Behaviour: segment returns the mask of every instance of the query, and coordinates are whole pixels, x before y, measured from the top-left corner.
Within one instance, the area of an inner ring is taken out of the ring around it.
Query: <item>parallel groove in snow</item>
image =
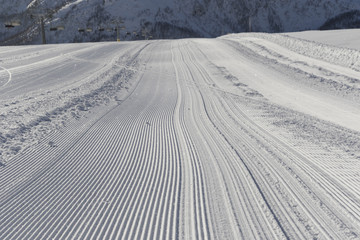
[[[344,170],[342,175],[336,173],[336,153],[329,151],[328,155],[322,156],[324,150],[313,144],[273,132],[277,128],[265,121],[262,111],[255,102],[264,108],[271,104],[262,97],[249,97],[244,93],[238,95],[221,88],[232,75],[228,73],[211,58],[218,49],[208,55],[202,50],[209,40],[188,39],[172,41],[153,41],[117,49],[113,44],[92,45],[76,50],[76,46],[67,48],[67,56],[54,56],[55,52],[40,51],[37,56],[38,48],[29,48],[29,53],[22,61],[34,60],[34,64],[22,67],[12,66],[11,54],[21,57],[27,50],[5,51],[7,66],[24,75],[47,66],[53,69],[68,68],[72,62],[82,62],[86,67],[101,62],[106,53],[111,52],[112,61],[93,70],[96,76],[106,68],[119,69],[138,61],[136,79],[129,75],[129,81],[139,80],[128,96],[106,106],[93,109],[89,119],[75,120],[59,132],[54,132],[39,143],[11,160],[7,166],[0,169],[0,239],[263,239],[356,238],[360,224],[360,203],[357,183],[353,173]],[[132,58],[124,60],[126,66],[116,65],[116,57]],[[51,56],[52,60],[44,65],[46,56]],[[87,82],[80,74],[76,80]],[[320,167],[327,160],[330,167]],[[97,54],[93,49],[104,49]],[[238,53],[230,56],[245,57]],[[297,148],[293,143],[301,143]]]
[[[350,225],[359,226],[359,220],[358,216],[360,204],[358,195],[356,197],[357,189],[356,191],[357,186],[354,182],[354,174],[352,178],[348,175],[345,179],[336,172],[340,170],[332,172],[325,170],[329,168],[320,167],[316,163],[318,158],[323,158],[320,156],[315,156],[311,154],[317,151],[321,154],[329,154],[320,149],[316,150],[316,146],[309,149],[309,146],[303,146],[304,149],[298,148],[296,152],[275,138],[275,143],[280,144],[282,153],[292,158],[296,162],[302,164],[300,166],[306,175],[309,175],[315,183],[319,183],[318,189],[320,194],[331,196],[330,198],[324,196],[322,201],[327,202],[327,206],[341,206],[343,210],[338,209],[330,210],[335,211],[336,215],[341,216],[342,220],[346,222],[346,225]],[[339,158],[333,153],[329,153],[332,155],[327,160],[325,157],[323,162],[327,165],[336,163],[336,158]],[[273,138],[270,134],[265,131],[260,129],[261,133]],[[349,214],[354,221],[348,220]],[[238,107],[232,104],[231,109]],[[312,185],[314,183],[308,183],[308,186]],[[342,161],[346,159],[338,159]],[[342,213],[346,210],[346,214]],[[310,150],[309,153],[305,151]],[[353,161],[350,158],[349,161]],[[355,229],[359,227],[354,227]]]
[[[179,154],[172,120],[176,99],[171,95],[147,93],[151,97],[138,100],[139,107],[129,111],[129,115],[117,115],[122,106],[115,109],[86,133],[74,147],[68,152],[39,179],[35,179],[32,184],[12,199],[12,203],[6,207],[1,209],[2,216],[9,219],[2,223],[1,236],[5,236],[10,239],[23,238],[35,239],[40,237],[51,238],[91,238],[95,236],[102,236],[106,238],[132,238],[145,233],[155,238],[175,237],[179,233],[172,226],[178,222],[177,218],[179,193],[180,175]],[[143,79],[142,92],[153,83]],[[24,216],[10,220],[10,215],[17,216],[15,212]],[[175,86],[171,81],[166,85],[176,91]],[[141,217],[143,224],[138,225],[134,224]],[[157,82],[158,92],[164,91]],[[62,169],[60,165],[67,166]],[[150,72],[150,75],[158,76]]]
[[[316,212],[316,210],[314,209],[310,210],[312,208],[312,204],[311,203],[306,206],[307,207],[303,206],[303,210],[305,210],[309,209],[307,213],[308,215],[313,221],[316,225],[317,219],[323,222],[327,221],[325,219],[321,220],[321,218],[317,218],[320,216],[314,217],[313,217],[311,212]],[[329,234],[328,237],[331,236],[335,236],[338,234],[338,230],[334,230],[330,227],[325,230],[318,222],[317,226],[320,231],[323,231],[323,234]],[[224,116],[226,116],[226,114],[218,115],[221,111],[218,107],[214,112],[213,115]],[[263,178],[262,182],[266,183],[266,181],[263,177],[261,173],[259,172],[258,176]],[[225,125],[228,127],[232,126],[232,122],[231,124],[230,122]],[[240,136],[246,136],[248,135],[244,135],[239,132],[237,135]],[[248,147],[253,148],[253,143],[252,143],[248,145]],[[232,134],[238,130],[234,129],[233,129],[231,130]],[[280,215],[282,216],[286,216],[289,214],[284,213]],[[270,171],[272,167],[269,165],[267,165],[267,166]],[[246,138],[243,138],[243,143],[246,143]],[[254,149],[252,150],[255,154],[258,151]],[[257,158],[262,158],[262,156],[258,154]],[[294,221],[293,226],[295,226],[296,219],[292,220]],[[301,230],[297,233],[301,235],[302,230]],[[226,128],[221,131],[229,131]],[[266,163],[266,159],[261,160],[265,163]],[[300,203],[304,200],[298,200],[299,204]],[[269,190],[271,191],[267,191],[265,192],[270,193],[273,191]],[[209,77],[204,77],[204,79],[209,79]],[[221,117],[223,120],[227,120],[225,118]],[[232,107],[232,109],[236,109],[236,107]],[[273,175],[276,172],[272,171]],[[281,182],[285,185],[286,185],[285,182]],[[278,202],[280,205],[277,206],[281,206],[281,205],[280,202]],[[195,62],[194,61],[194,66],[196,66]],[[279,174],[278,176],[280,177],[279,179],[281,179]],[[200,68],[199,71],[201,71]],[[272,196],[275,197],[275,195]],[[253,168],[256,169],[258,168]]]
[[[187,57],[186,61],[191,62],[193,63],[195,67],[196,63],[192,61],[193,57]],[[214,130],[206,130],[208,131],[212,131],[213,133],[211,133],[216,135],[212,138],[216,139],[218,138],[217,134],[219,133],[215,132],[213,132]],[[200,97],[198,101],[201,103],[200,107],[203,103],[203,99],[200,94],[199,98]],[[232,171],[235,169],[229,166],[227,171]],[[233,177],[237,175],[239,173],[234,172],[233,175],[234,173]],[[249,223],[250,227],[255,221],[253,222],[249,222],[250,224]],[[204,108],[204,115],[206,116],[207,113],[206,112]],[[245,213],[247,211],[246,206],[244,209]],[[222,144],[215,144],[220,146],[224,144]],[[235,210],[234,207],[229,208]],[[236,224],[239,225],[241,227],[242,224]],[[232,181],[234,185],[234,181],[232,179]],[[244,237],[246,236],[242,235],[244,239]],[[229,174],[228,172],[226,175]],[[232,195],[228,196],[231,197],[231,196]],[[206,123],[205,126],[207,125]],[[188,66],[190,66],[189,64]],[[232,193],[231,191],[230,193]]]

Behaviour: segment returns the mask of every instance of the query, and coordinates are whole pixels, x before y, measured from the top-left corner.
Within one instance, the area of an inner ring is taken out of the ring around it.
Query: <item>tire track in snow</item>
[[[183,52],[178,50],[182,48],[178,46],[173,46],[172,49],[173,62],[175,70],[178,87],[180,91],[178,103],[177,112],[174,117],[177,121],[179,138],[182,139],[181,147],[184,154],[184,166],[185,178],[184,187],[184,194],[182,209],[182,213],[183,229],[181,230],[183,238],[194,238],[207,239],[215,236],[213,226],[210,225],[209,208],[208,196],[203,164],[200,160],[199,154],[193,141],[190,136],[189,128],[186,123],[186,114],[187,108],[185,105],[188,99],[193,98],[187,94],[187,88],[184,84],[184,81],[191,77],[188,67],[184,62]]]
[[[352,207],[354,198],[345,192],[341,194],[341,201],[337,203],[332,202],[338,197],[336,191],[343,188],[335,182],[331,180],[333,178],[323,174],[323,170],[311,163],[311,159],[307,158],[285,145],[280,141],[261,129],[258,125],[253,125],[252,131],[267,137],[264,143],[268,142],[273,147],[272,154],[274,154],[274,150],[279,157],[284,156],[281,158],[274,158],[283,166],[278,169],[274,167],[273,169],[279,173],[272,172],[280,179],[284,179],[279,182],[284,185],[289,185],[288,189],[292,198],[297,200],[298,204],[307,214],[317,226],[319,229],[323,229],[323,233],[329,237],[339,234],[352,234],[351,230],[347,230],[344,226],[348,226],[352,229],[356,229],[357,224],[348,220],[348,216],[343,211],[349,211]],[[295,169],[294,163],[300,167],[300,169]],[[332,225],[329,224],[329,218],[333,220]],[[358,210],[354,210],[348,214],[356,213]],[[324,222],[327,222],[327,227],[323,228]],[[308,199],[302,198],[308,194]],[[338,235],[339,239],[345,235]],[[313,187],[315,182],[318,188]],[[268,165],[267,169],[273,168],[269,165]],[[268,151],[267,146],[262,146]],[[324,190],[329,193],[324,195]],[[339,207],[345,207],[341,211]],[[255,123],[249,122],[250,126]],[[231,109],[236,109],[233,105]],[[254,145],[249,142],[249,146]],[[323,211],[318,211],[320,207]],[[265,158],[262,162],[266,163]],[[339,228],[344,231],[340,232]],[[280,171],[282,169],[287,171]],[[300,195],[298,192],[302,192]]]
[[[198,91],[194,93],[189,87],[193,100],[197,99],[195,106],[200,110],[194,110],[193,118],[198,115],[202,116],[197,121],[204,122],[198,126],[202,126],[194,131],[201,135],[204,135],[204,140],[212,145],[204,146],[208,150],[202,149],[197,149],[202,152],[207,151],[212,152],[219,157],[212,156],[213,159],[223,159],[214,163],[215,169],[219,168],[222,172],[218,172],[218,180],[221,180],[221,184],[217,181],[217,185],[223,185],[226,190],[221,197],[224,198],[222,201],[218,199],[214,202],[210,202],[212,210],[215,204],[223,201],[228,204],[224,209],[227,214],[225,218],[229,221],[229,225],[224,225],[218,226],[223,232],[218,232],[215,226],[222,222],[221,218],[221,214],[215,214],[211,212],[206,213],[209,218],[208,222],[215,223],[210,227],[209,234],[224,238],[243,238],[246,236],[252,236],[261,235],[269,237],[269,232],[272,232],[272,236],[281,236],[281,233],[277,233],[273,232],[271,224],[265,215],[257,216],[259,218],[251,219],[255,212],[249,212],[249,209],[257,209],[262,208],[257,203],[258,193],[253,192],[254,186],[252,180],[244,175],[245,180],[239,177],[239,172],[244,172],[245,175],[246,169],[236,171],[233,165],[228,165],[233,159],[238,157],[233,154],[229,155],[234,149],[223,147],[229,144],[224,142],[216,129],[211,127],[202,129],[205,126],[212,126],[207,117],[203,100]],[[207,80],[201,73],[199,76],[199,70],[194,67],[197,63],[193,62],[190,51],[186,47],[186,43],[179,47],[183,55],[181,61],[177,61],[177,66],[185,65],[181,69],[182,80],[195,81],[196,86],[198,80]],[[243,202],[238,200],[244,197],[246,190],[242,194],[237,191],[245,186],[251,193],[247,202],[250,205],[243,205]],[[264,233],[260,229],[268,224],[269,229],[265,230]],[[213,167],[207,174],[211,174],[210,179],[214,177],[212,173]],[[207,178],[206,186],[205,189],[209,188],[209,178]],[[265,222],[265,225],[259,224],[258,226],[257,222]],[[208,161],[204,161],[205,165],[209,165]],[[242,235],[241,231],[246,232],[246,235]],[[198,135],[193,135],[193,137],[198,138]],[[213,143],[208,139],[213,139]],[[191,122],[188,127],[193,125]],[[239,209],[244,210],[245,214]],[[186,99],[191,98],[188,95]],[[269,210],[263,209],[264,212]],[[203,205],[204,207],[210,203]],[[225,231],[228,235],[224,235]],[[196,229],[191,230],[196,232]],[[235,235],[230,235],[231,232]],[[194,124],[197,125],[195,120]],[[203,194],[203,196],[208,194]]]
[[[190,49],[186,49],[186,45],[182,48],[182,52],[186,52],[188,56],[182,61],[187,62],[187,67],[192,74],[197,74],[193,76],[189,76],[190,81],[194,81],[195,85],[197,85],[200,79],[205,81],[209,79],[203,75],[200,70],[195,67],[198,63],[194,61],[194,57],[193,57]],[[232,188],[236,181],[236,175],[240,174],[232,171],[234,171],[233,166],[226,166],[225,162],[219,162],[218,164],[222,165],[221,169],[222,167],[225,176],[231,175],[233,179],[228,179],[227,182]],[[241,216],[243,217],[236,216],[244,223],[236,224],[232,223],[231,226],[237,226],[241,228],[246,222],[251,230],[255,228],[256,221],[250,221],[249,216]],[[217,142],[214,147],[217,146],[227,145],[229,143],[220,143],[218,139],[219,139],[219,133],[215,128],[206,130],[211,134],[210,138],[216,139],[215,141]],[[204,100],[199,90],[198,95],[198,105],[203,106],[204,116],[208,119],[205,106],[204,104]],[[233,200],[229,202],[234,201],[231,205],[235,204],[240,206],[243,205],[236,200],[233,195],[237,191],[235,187],[232,192],[228,193],[228,197]],[[248,181],[244,183],[249,189],[252,193],[251,189],[255,186],[249,186],[250,183]],[[233,209],[234,212],[238,212],[234,206],[228,206],[227,209]],[[243,209],[245,212],[249,210],[246,208],[253,208],[249,206],[244,206]],[[228,218],[232,218],[231,213],[228,213]],[[238,230],[233,229],[234,233],[238,231]],[[219,159],[224,158],[226,159],[224,155]],[[199,71],[200,75],[195,73]],[[209,123],[203,125],[206,127]],[[245,232],[247,230],[245,226],[244,228]],[[235,238],[239,238],[241,235],[239,235]],[[241,171],[246,171],[246,168]],[[208,81],[205,85],[210,83]],[[243,187],[237,186],[241,189]],[[210,124],[214,124],[211,121]],[[271,225],[269,222],[267,225]],[[262,220],[256,220],[259,221],[264,221]],[[243,238],[246,236],[242,235]],[[221,139],[223,137],[220,135]],[[232,156],[233,159],[235,156]],[[268,220],[265,220],[266,223]]]
[[[280,161],[288,166],[292,166],[292,162],[286,162],[285,159],[290,159],[300,167],[299,172],[290,171],[293,176],[303,181],[307,180],[307,185],[302,184],[305,189],[310,189],[315,192],[316,198],[321,200],[320,206],[325,213],[335,219],[334,223],[338,222],[334,228],[339,228],[341,225],[350,227],[341,227],[344,234],[353,235],[357,232],[353,230],[358,228],[360,222],[358,217],[359,207],[359,198],[356,193],[358,192],[355,183],[357,175],[345,170],[339,169],[340,163],[348,164],[348,160],[356,165],[354,157],[350,158],[345,156],[345,152],[336,153],[335,151],[330,149],[326,151],[318,146],[309,146],[309,142],[304,144],[296,143],[296,145],[301,145],[301,147],[295,147],[297,151],[293,151],[290,142],[288,146],[277,139],[271,145],[277,146],[277,151],[281,151],[286,157]],[[314,125],[322,125],[325,130],[321,130],[323,135],[324,132],[329,133],[327,128],[334,129],[335,127],[327,123],[315,122],[319,120],[312,119]],[[336,126],[336,131],[345,136],[352,136],[341,128]],[[337,165],[335,172],[328,165]],[[262,129],[261,134],[265,133],[268,136],[274,137]],[[346,173],[345,178],[339,171]],[[287,139],[283,139],[285,143],[290,141]],[[314,183],[319,185],[314,189]],[[319,154],[324,156],[317,156]]]
[[[248,132],[245,134],[239,131],[235,128],[228,130],[229,127],[233,126],[233,123],[229,122],[222,116],[232,116],[234,122],[244,122],[248,124],[244,125],[242,123],[242,128],[252,129],[248,127],[255,125],[251,120],[247,118],[242,120],[241,114],[245,111],[243,109],[239,109],[234,103],[231,107],[225,107],[228,103],[222,100],[223,103],[221,103],[222,107],[216,107],[212,114],[216,120],[216,118],[223,119],[222,121],[227,122],[222,130],[222,132],[226,133],[228,131],[227,135],[230,136],[235,134],[237,136],[244,136],[241,142],[244,143],[249,142],[248,147],[253,152],[258,154],[256,158],[262,158],[262,153],[254,148],[255,144],[248,140],[246,140],[245,136],[250,136],[255,133],[256,135],[261,134],[261,139],[257,140],[261,143],[266,139],[263,139],[264,133],[257,131],[252,133]],[[333,211],[330,216],[327,216],[327,213],[317,212],[318,209],[312,206],[313,203],[310,201],[302,206],[302,201],[308,202],[306,201],[315,196],[310,192],[308,199],[302,197],[308,193],[303,192],[302,195],[298,195],[298,201],[305,211],[310,218],[317,226],[320,231],[323,231],[323,234],[329,236],[327,237],[333,236],[337,236],[340,226],[342,229],[342,224],[338,222],[333,218],[337,215],[337,217],[341,216],[343,221],[345,221],[348,226],[354,225],[352,229],[356,229],[355,225],[349,221],[347,221],[345,216],[338,215],[342,211],[337,212],[336,208],[334,213]],[[286,181],[293,180],[293,176],[289,176],[285,178],[284,176],[284,172],[275,173],[279,170],[271,165],[267,165],[267,169],[272,170],[272,174],[274,174],[279,179],[283,178],[287,180]],[[291,194],[291,197],[296,199],[293,191],[291,188],[296,188],[295,192],[297,191],[304,191],[296,187],[296,183],[292,182],[292,186],[287,188]],[[336,224],[334,229],[330,226],[323,229],[323,223],[328,222],[331,218],[333,220],[333,224]],[[345,229],[340,233],[350,236],[352,233]],[[276,146],[280,144],[276,141],[272,141],[270,146]],[[263,174],[265,173],[258,172],[260,177],[267,176]],[[215,92],[212,94],[210,93],[206,96],[216,96]],[[268,160],[264,159],[260,162],[265,164]],[[268,191],[263,191],[266,193],[271,193],[270,187]],[[237,114],[234,110],[235,109],[241,110]],[[290,156],[285,156],[282,161],[284,161]],[[226,112],[219,114],[224,110],[222,109],[226,109]],[[255,165],[254,168],[255,170],[259,167]],[[271,136],[269,133],[265,133],[267,136]],[[288,184],[284,181],[282,184],[286,185]],[[333,207],[331,204],[327,206],[331,208]],[[339,238],[345,235],[338,235]],[[196,56],[200,56],[202,54],[196,54]],[[236,146],[235,141],[233,142],[234,146]],[[281,216],[286,216],[286,214],[282,214]],[[264,183],[267,181],[263,178]],[[211,102],[210,98],[207,102]],[[304,190],[312,188],[308,187]],[[313,214],[317,215],[315,218]],[[213,107],[212,103],[210,106]],[[218,99],[222,99],[221,97]],[[300,162],[304,160],[300,160]],[[319,181],[319,183],[321,182],[323,181]],[[299,176],[296,177],[299,178]],[[250,130],[253,131],[255,130]],[[247,153],[242,153],[245,154]]]

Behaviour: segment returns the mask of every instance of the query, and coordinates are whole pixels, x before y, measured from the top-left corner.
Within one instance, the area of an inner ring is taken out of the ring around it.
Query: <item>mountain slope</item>
[[[38,27],[34,27],[34,20],[30,19],[30,9],[26,7],[31,3],[32,7],[37,12],[51,9],[54,13],[46,19],[47,41],[52,42],[69,42],[111,40],[116,39],[116,32],[98,31],[98,27],[107,28],[113,28],[117,25],[111,20],[122,18],[126,29],[121,31],[120,35],[122,39],[138,39],[143,38],[140,30],[145,30],[148,38],[151,34],[154,38],[214,37],[232,32],[246,32],[250,30],[265,32],[284,32],[315,29],[319,29],[326,21],[339,15],[354,10],[360,10],[360,2],[356,0],[339,1],[335,0],[319,0],[315,1],[305,0],[269,0],[265,1],[233,0],[228,1],[220,0],[175,0],[171,1],[161,0],[151,1],[137,0],[133,1],[119,0],[72,0],[68,1],[62,0],[53,1],[45,0],[26,1],[22,0],[12,1],[0,0],[1,7],[0,12],[3,21],[19,18],[23,21],[23,26],[13,29],[6,32],[2,24],[0,31],[7,34],[1,40],[9,39],[13,35],[22,31],[28,33],[22,36],[18,36],[15,42],[22,38],[29,42],[40,43],[39,31]],[[65,31],[49,32],[50,27],[65,25]],[[92,28],[92,32],[78,33],[79,28]],[[136,31],[138,36],[132,33]],[[131,35],[126,35],[127,31]]]

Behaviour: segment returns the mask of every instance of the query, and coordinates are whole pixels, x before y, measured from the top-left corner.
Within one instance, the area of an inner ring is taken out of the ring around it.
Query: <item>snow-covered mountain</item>
[[[5,22],[20,20],[23,25],[10,29],[6,29],[3,23],[0,27],[1,41],[7,40],[8,44],[15,43],[41,43],[39,20],[39,13],[46,14],[45,23],[46,42],[76,42],[106,40],[113,40],[117,38],[115,31],[109,31],[117,26],[116,22],[121,20],[125,23],[120,24],[120,39],[143,39],[143,34],[155,38],[211,37],[233,32],[245,32],[249,31],[266,32],[285,32],[318,29],[330,20],[354,10],[360,10],[360,1],[356,0],[239,0],[156,0],[149,1],[139,0],[35,0],[0,0],[0,21]],[[50,31],[50,28],[65,26],[64,31]],[[342,21],[340,27],[348,27],[347,22]],[[355,26],[351,22],[348,26]],[[78,32],[82,28],[85,32]]]

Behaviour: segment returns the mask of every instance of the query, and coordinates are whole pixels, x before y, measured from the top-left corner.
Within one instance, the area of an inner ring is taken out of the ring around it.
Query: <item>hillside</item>
[[[129,40],[142,39],[151,37],[156,38],[214,37],[228,33],[253,31],[258,32],[287,32],[318,29],[323,26],[332,26],[339,28],[335,20],[340,19],[342,28],[348,27],[341,16],[354,10],[360,10],[360,2],[356,0],[339,1],[335,0],[266,0],[231,0],[227,1],[221,0],[175,0],[171,1],[163,0],[148,1],[140,0],[131,1],[119,0],[59,0],[55,1],[45,0],[18,0],[14,1],[0,0],[0,20],[7,22],[18,19],[22,22],[21,26],[6,30],[3,23],[0,27],[2,35],[2,42],[7,41],[7,44],[32,43],[40,43],[41,41],[38,18],[31,18],[30,15],[42,13],[48,13],[45,18],[46,40],[51,43],[64,42],[76,42],[110,40],[115,40],[117,36],[115,31],[105,31],[116,28],[115,20],[122,19],[124,23],[119,25],[127,29],[120,29],[120,38]],[[65,26],[64,31],[50,31],[50,28]],[[84,29],[84,32],[79,32],[78,29]],[[144,31],[146,36],[142,36]],[[353,23],[349,23],[352,27]]]

